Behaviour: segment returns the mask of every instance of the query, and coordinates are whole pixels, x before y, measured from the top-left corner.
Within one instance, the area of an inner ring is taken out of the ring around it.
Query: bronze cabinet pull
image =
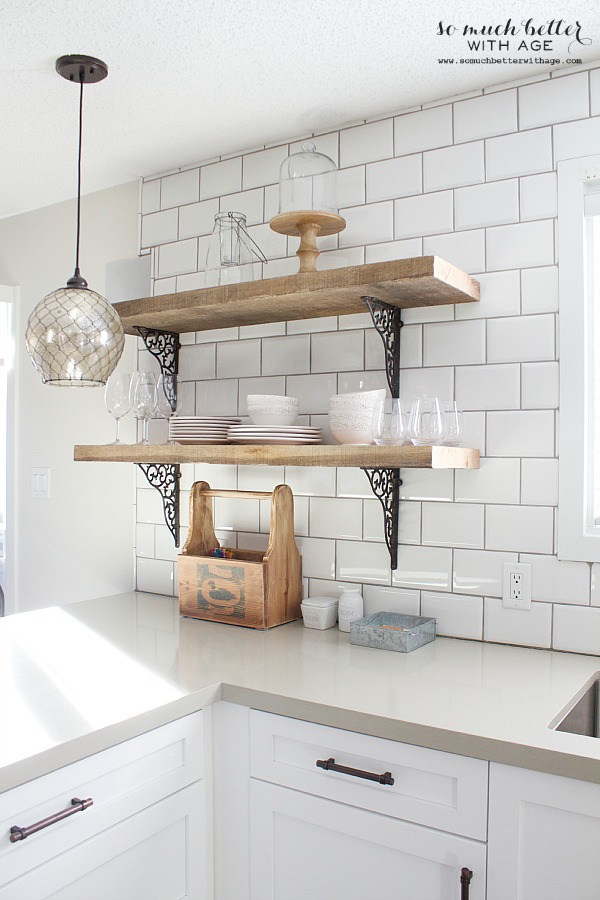
[[[460,880],[461,888],[461,900],[469,900],[470,888],[470,883],[473,876],[473,872],[466,867],[463,867],[461,870]]]
[[[387,785],[394,785],[394,779],[389,771],[382,774],[373,773],[355,768],[348,767],[336,764],[334,758],[329,758],[328,760],[316,760],[316,766],[323,769],[337,772]]]
[[[12,826],[10,830],[10,842],[14,843],[23,840],[33,834],[70,816],[77,812],[83,811],[93,804],[93,798],[88,798],[82,801],[78,798],[71,798],[71,806],[44,819],[27,827]]]

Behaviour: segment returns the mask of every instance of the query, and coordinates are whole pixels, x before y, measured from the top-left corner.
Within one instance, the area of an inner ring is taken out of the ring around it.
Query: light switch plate
[[[44,467],[42,468],[31,468],[31,497],[37,499],[49,499],[50,495],[50,467]]]

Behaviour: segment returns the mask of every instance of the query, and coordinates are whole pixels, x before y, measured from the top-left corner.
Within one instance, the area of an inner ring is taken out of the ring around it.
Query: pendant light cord
[[[83,89],[84,85],[83,76],[83,69],[80,72],[80,89],[79,112],[79,129],[78,152],[78,164],[77,169],[78,173],[77,182],[77,203],[76,226],[76,249],[75,272],[75,276],[80,276],[79,259],[80,233],[81,184],[81,169],[82,147],[82,126],[83,104]]]

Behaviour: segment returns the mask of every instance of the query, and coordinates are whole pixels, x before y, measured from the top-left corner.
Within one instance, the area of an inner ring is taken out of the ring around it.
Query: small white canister
[[[351,622],[362,617],[364,608],[363,599],[359,587],[346,589],[340,594],[338,615],[339,621],[339,630],[343,632],[350,632],[350,626]]]
[[[336,623],[338,611],[338,599],[331,597],[322,597],[314,597],[303,600],[301,607],[305,627],[323,630],[333,627]]]

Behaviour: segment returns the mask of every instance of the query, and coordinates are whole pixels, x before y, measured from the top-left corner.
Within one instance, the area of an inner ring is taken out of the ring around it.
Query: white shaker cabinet
[[[204,742],[204,713],[195,713],[27,783],[0,796],[0,900],[156,900],[206,900],[211,880],[207,859],[207,831],[205,821]],[[94,800],[87,808],[46,826],[13,843],[10,838],[11,827],[29,828],[70,807],[72,798]]]
[[[598,900],[600,893],[600,785],[498,764],[491,764],[488,875],[488,900]]]

